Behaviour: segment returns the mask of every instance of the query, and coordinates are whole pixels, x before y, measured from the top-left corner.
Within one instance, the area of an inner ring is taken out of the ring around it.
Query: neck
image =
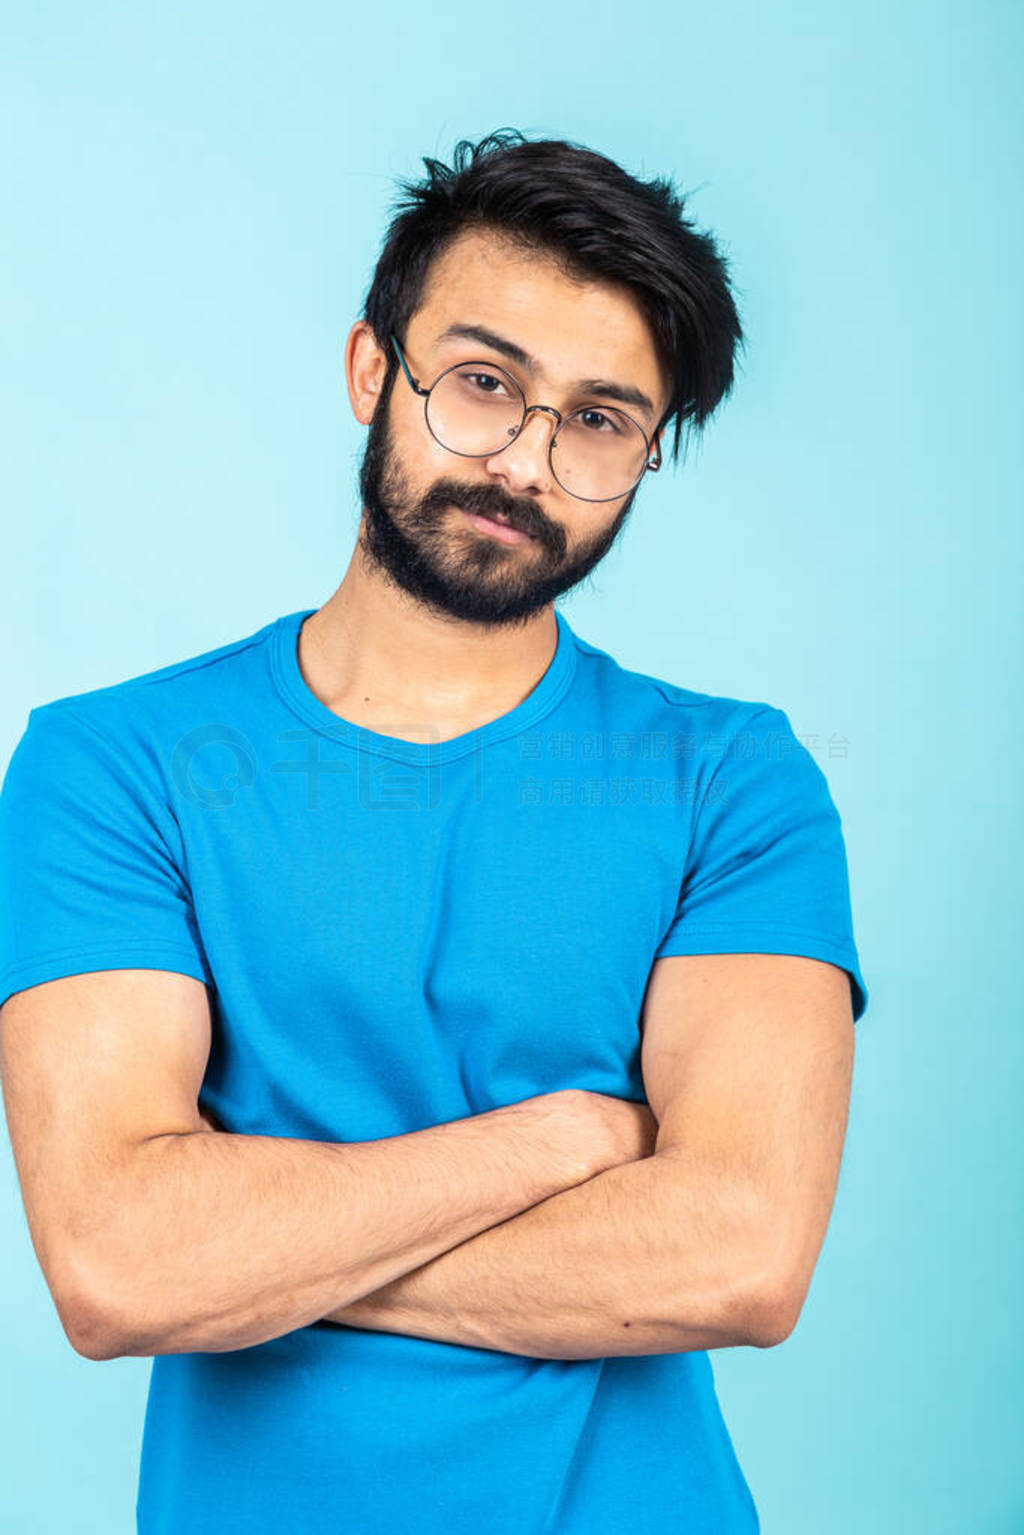
[[[370,725],[386,715],[402,722],[404,728],[385,731],[401,736],[416,728],[455,734],[497,717],[517,706],[535,687],[551,663],[557,644],[557,621],[552,603],[512,625],[490,625],[465,622],[429,610],[374,572],[366,569],[354,555],[342,582],[329,599],[303,623],[298,642],[298,663],[309,688],[330,708],[346,719]]]

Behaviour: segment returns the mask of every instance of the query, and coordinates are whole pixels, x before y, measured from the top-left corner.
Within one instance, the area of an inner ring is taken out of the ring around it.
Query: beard
[[[479,624],[518,625],[587,578],[614,544],[631,510],[637,487],[632,490],[610,524],[591,539],[569,551],[565,530],[547,519],[535,499],[511,497],[494,483],[464,482],[450,475],[437,479],[423,497],[416,498],[394,452],[388,416],[393,376],[386,386],[371,421],[359,473],[359,485],[363,508],[362,557],[379,575],[437,614]],[[531,541],[507,544],[461,521],[453,527],[452,507],[506,522],[534,536]]]

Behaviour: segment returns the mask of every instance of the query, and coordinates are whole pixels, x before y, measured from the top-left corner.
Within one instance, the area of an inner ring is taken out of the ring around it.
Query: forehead
[[[555,386],[586,378],[607,377],[642,387],[658,403],[666,393],[650,327],[633,294],[624,286],[568,277],[554,258],[537,251],[528,251],[494,232],[470,231],[461,235],[433,262],[420,306],[409,325],[410,340],[421,352],[434,348],[441,333],[452,323],[480,324],[516,343],[539,362],[537,380]]]

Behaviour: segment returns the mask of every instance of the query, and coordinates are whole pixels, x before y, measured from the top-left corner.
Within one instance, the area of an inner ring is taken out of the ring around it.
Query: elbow
[[[111,1288],[106,1286],[79,1257],[72,1262],[66,1262],[61,1273],[49,1286],[63,1330],[71,1346],[81,1357],[97,1362],[111,1360],[126,1355],[129,1351],[123,1322],[113,1302]]]
[[[67,1320],[62,1318],[65,1333],[72,1347],[81,1357],[98,1362],[106,1361],[125,1356],[127,1351],[120,1343],[114,1331],[102,1323],[97,1324],[92,1319],[75,1317]]]
[[[810,1276],[796,1271],[791,1263],[784,1262],[776,1252],[768,1257],[769,1247],[764,1242],[757,1248],[757,1256],[746,1253],[743,1278],[737,1286],[737,1294],[742,1297],[739,1308],[741,1333],[745,1344],[762,1349],[777,1346],[790,1337],[798,1322],[809,1287]]]
[[[785,1341],[795,1329],[802,1307],[802,1299],[795,1299],[792,1289],[764,1288],[750,1298],[745,1308],[743,1320],[743,1337],[747,1345],[763,1349],[774,1347]]]
[[[111,1318],[98,1307],[65,1298],[56,1306],[66,1336],[71,1346],[81,1357],[97,1362],[111,1360],[123,1356],[128,1352],[122,1341],[122,1336]]]

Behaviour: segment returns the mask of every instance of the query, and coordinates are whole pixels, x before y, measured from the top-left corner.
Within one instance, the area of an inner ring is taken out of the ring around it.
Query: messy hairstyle
[[[556,260],[569,278],[621,284],[630,289],[651,329],[661,370],[671,384],[670,401],[657,427],[676,419],[672,455],[678,461],[682,433],[700,431],[733,384],[734,360],[745,341],[728,279],[728,265],[712,237],[683,216],[684,197],[666,177],[639,181],[608,157],[567,140],[528,140],[519,130],[505,127],[476,142],[461,139],[455,147],[452,167],[425,156],[426,179],[402,181],[365,302],[362,316],[389,357],[384,395],[389,394],[398,363],[388,339],[392,331],[403,339],[409,321],[423,301],[430,266],[458,236],[471,228],[495,233]]]

